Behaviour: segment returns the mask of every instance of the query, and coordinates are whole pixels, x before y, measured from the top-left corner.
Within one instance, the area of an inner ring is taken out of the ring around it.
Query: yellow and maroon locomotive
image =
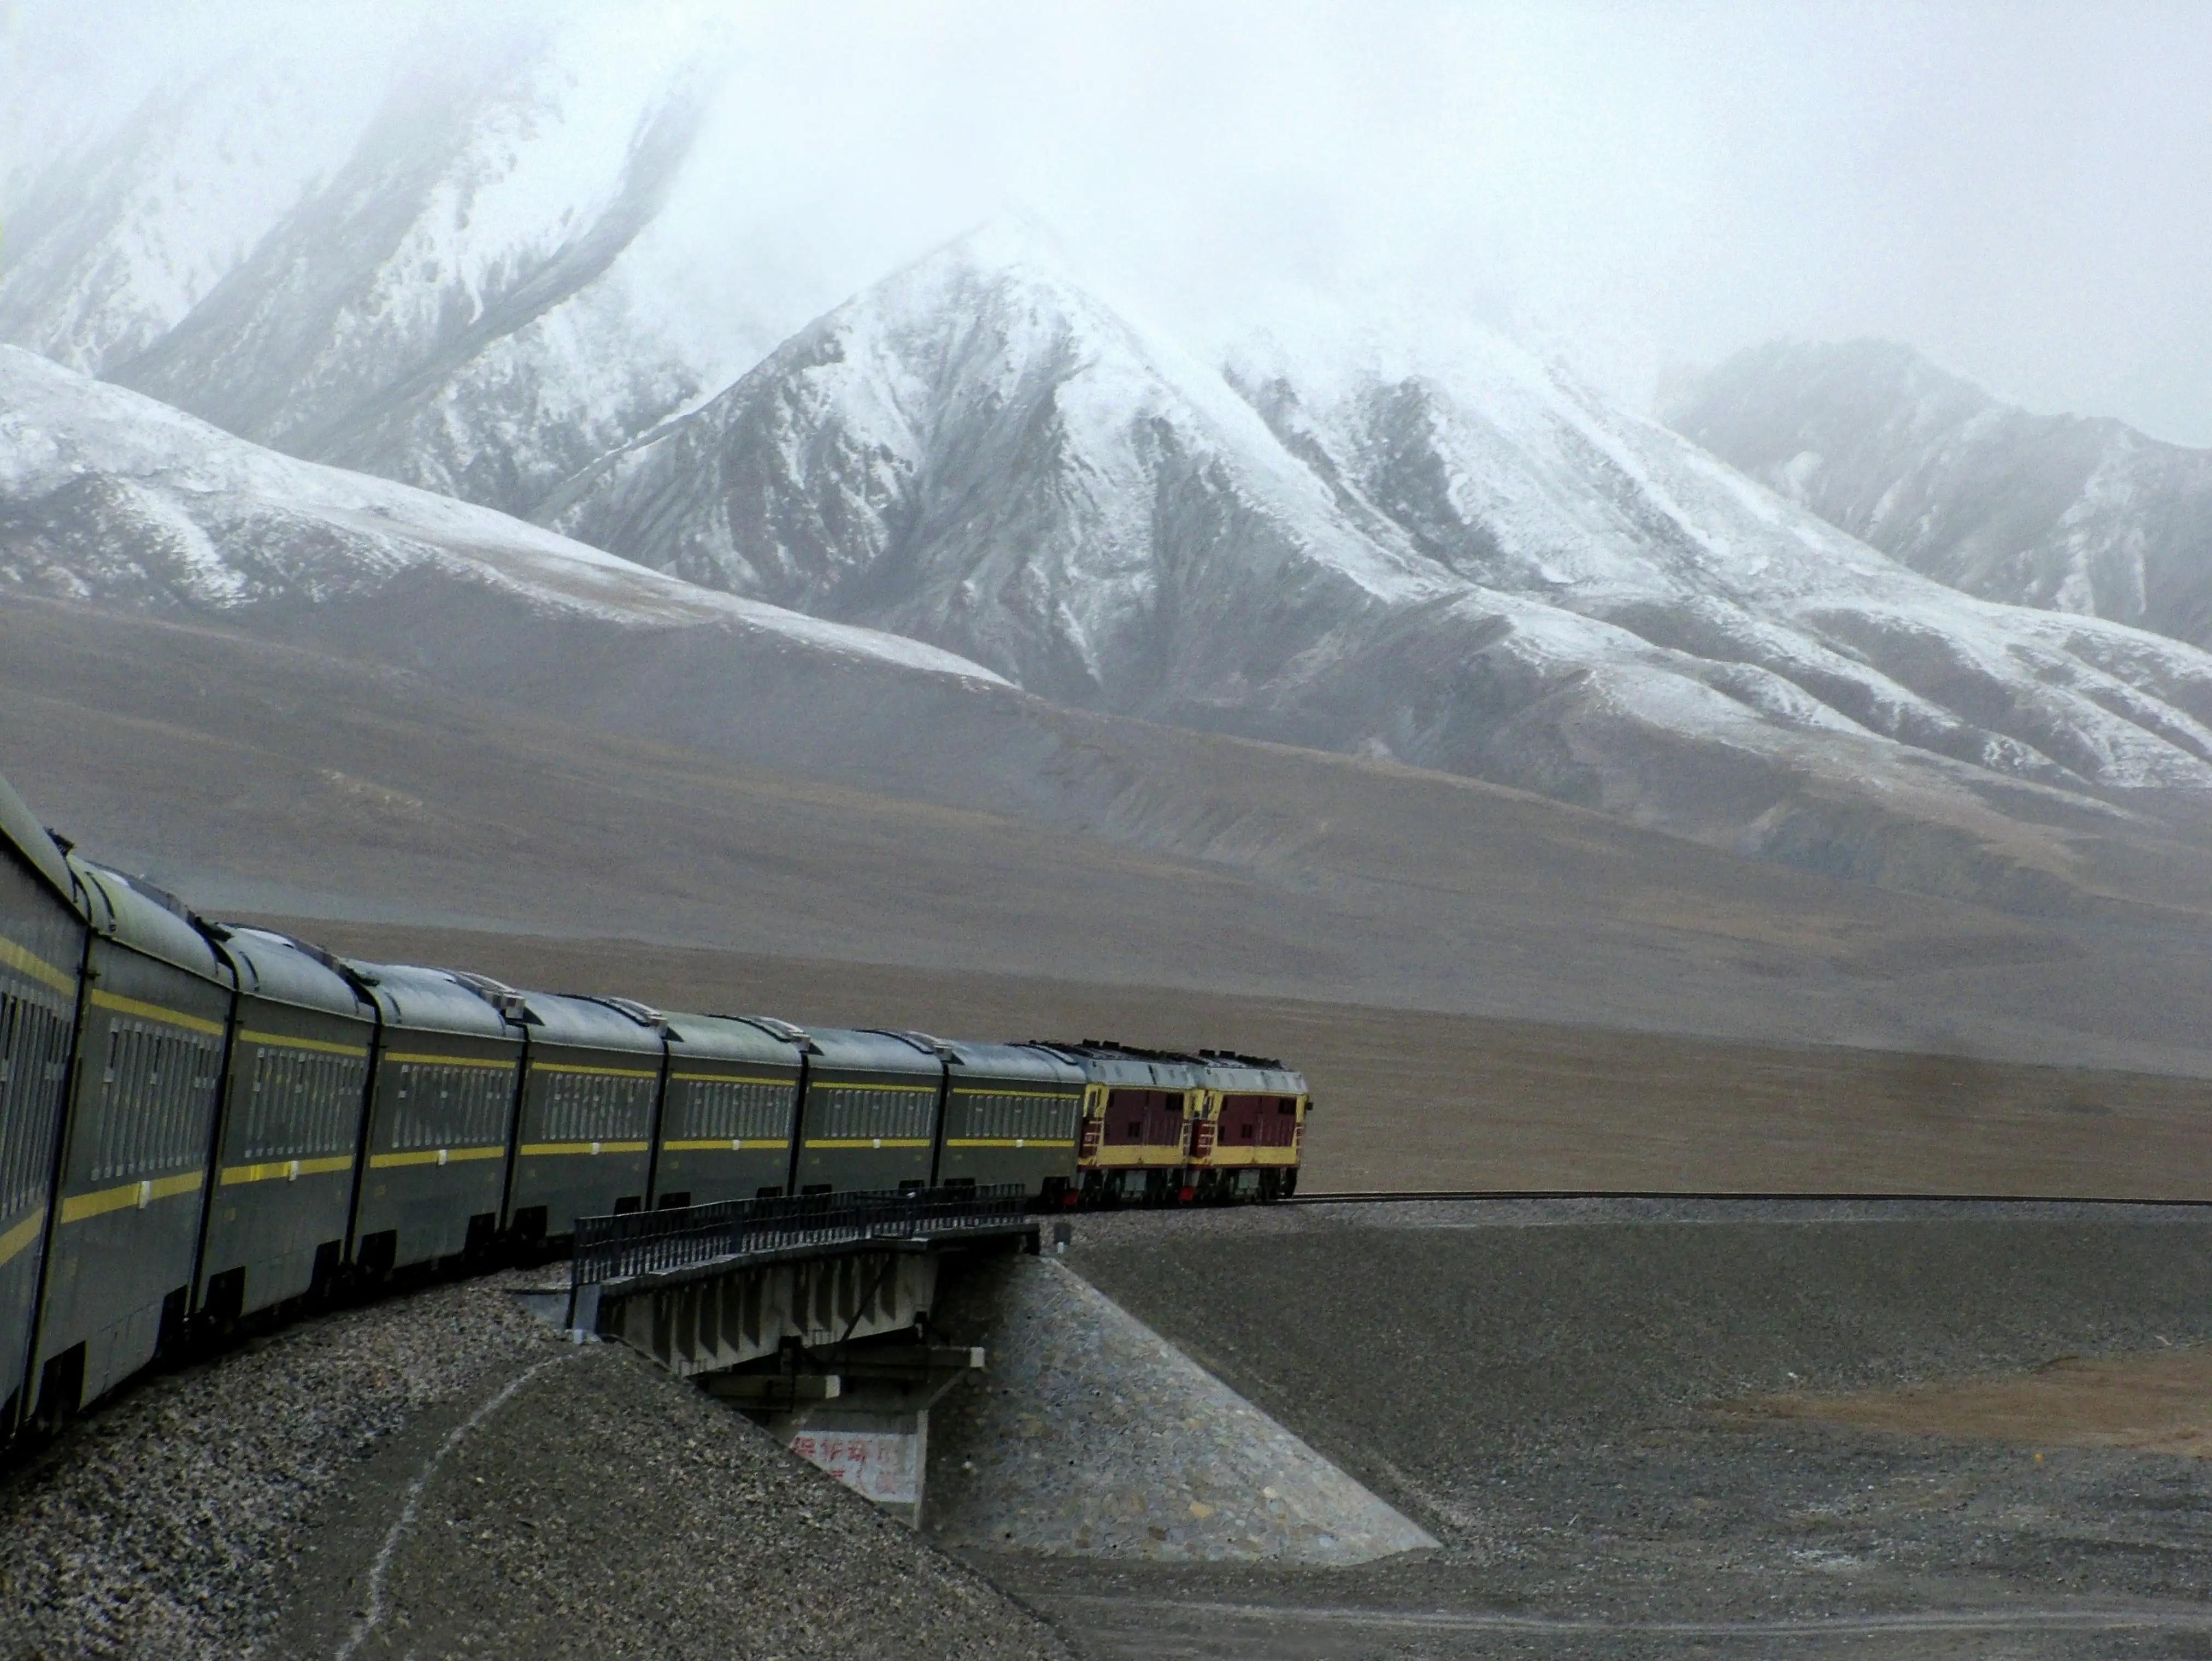
[[[1191,1055],[1088,1040],[1079,1042],[1034,1045],[1080,1071],[1085,1082],[1073,1192],[1088,1207],[1274,1198],[1294,1193],[1310,1097],[1303,1076],[1275,1060],[1207,1050]]]

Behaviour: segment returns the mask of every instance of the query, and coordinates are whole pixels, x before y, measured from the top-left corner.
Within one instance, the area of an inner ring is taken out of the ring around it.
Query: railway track
[[[1764,1203],[1918,1203],[2181,1207],[2212,1209],[2212,1198],[2149,1197],[2055,1194],[1997,1194],[1949,1192],[1577,1189],[1475,1189],[1444,1191],[1346,1191],[1300,1194],[1275,1202],[1285,1206],[1454,1202],[1631,1201]]]

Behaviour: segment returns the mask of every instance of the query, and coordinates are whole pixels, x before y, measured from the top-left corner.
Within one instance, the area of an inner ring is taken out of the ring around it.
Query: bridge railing
[[[577,1219],[574,1238],[572,1288],[681,1270],[728,1260],[882,1240],[928,1238],[1019,1226],[1030,1197],[1022,1184],[981,1186],[754,1198]]]

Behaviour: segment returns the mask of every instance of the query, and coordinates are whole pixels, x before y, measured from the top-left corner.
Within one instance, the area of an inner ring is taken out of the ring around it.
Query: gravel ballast
[[[191,1371],[151,1379],[72,1429],[36,1461],[0,1480],[0,1657],[377,1657],[523,1654],[543,1657],[1045,1658],[1066,1653],[1040,1621],[718,1403],[618,1346],[568,1344],[520,1306],[511,1275],[439,1287],[306,1323]]]
[[[1103,1291],[1440,1538],[1437,1554],[1317,1573],[1244,1567],[1103,1566],[1006,1554],[986,1569],[1054,1616],[1088,1655],[1238,1657],[1668,1653],[2093,1656],[2212,1654],[2212,1485],[2203,1461],[2160,1452],[1969,1441],[1729,1413],[1747,1397],[1895,1387],[1924,1380],[2027,1373],[2063,1357],[2154,1353],[2212,1342],[2212,1216],[2193,1208],[1584,1201],[1304,1206],[1214,1215],[1124,1215],[1079,1221],[1068,1262]]]

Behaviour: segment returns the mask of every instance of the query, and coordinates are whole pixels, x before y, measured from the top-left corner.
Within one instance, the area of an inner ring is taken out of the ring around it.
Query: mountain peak
[[[1025,272],[1058,281],[1074,282],[1073,267],[1060,234],[1046,220],[1025,206],[1014,206],[981,221],[922,257],[917,265],[939,259],[958,262],[978,272]]]

